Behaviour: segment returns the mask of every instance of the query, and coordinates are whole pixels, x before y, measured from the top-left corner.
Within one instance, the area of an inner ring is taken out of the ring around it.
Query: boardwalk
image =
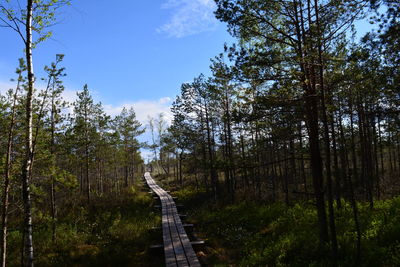
[[[160,198],[162,210],[162,220],[163,242],[166,265],[167,267],[174,266],[200,266],[199,261],[193,249],[189,239],[185,231],[177,210],[175,203],[171,196],[164,190],[155,183],[149,172],[146,172],[144,176],[146,182],[152,191]]]

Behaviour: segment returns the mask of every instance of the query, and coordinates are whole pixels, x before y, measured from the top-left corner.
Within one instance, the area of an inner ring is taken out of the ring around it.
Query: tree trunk
[[[319,137],[318,114],[318,100],[315,87],[315,77],[312,62],[307,62],[308,51],[309,47],[307,38],[308,34],[305,30],[305,24],[303,15],[302,4],[299,5],[299,12],[300,18],[297,14],[297,1],[294,0],[296,28],[298,39],[298,52],[297,50],[298,55],[301,60],[299,63],[302,74],[301,77],[302,84],[305,97],[305,113],[307,128],[309,139],[309,149],[311,169],[314,193],[316,201],[317,214],[319,227],[319,235],[320,243],[323,247],[329,241],[328,232],[323,186],[323,165],[320,152]],[[307,2],[307,9],[309,24],[312,25],[311,12],[311,4],[309,0]],[[305,47],[302,46],[304,42]]]
[[[182,168],[183,154],[183,150],[181,150],[181,152],[179,154],[179,181],[181,186],[183,186],[183,179]]]
[[[11,156],[13,147],[14,129],[15,123],[16,105],[18,93],[20,85],[20,81],[22,76],[20,72],[19,76],[16,89],[14,94],[11,115],[9,128],[8,133],[7,147],[5,167],[5,173],[3,194],[2,205],[3,203],[2,212],[2,227],[1,238],[2,246],[1,244],[2,258],[2,266],[6,267],[7,249],[8,220],[9,195],[10,188],[11,166],[12,168]]]
[[[33,266],[34,254],[33,255],[32,219],[30,185],[32,173],[33,161],[32,123],[32,108],[34,85],[34,77],[32,57],[32,26],[33,4],[33,0],[28,0],[27,3],[26,30],[25,50],[28,75],[28,84],[26,100],[26,131],[25,142],[26,148],[25,157],[22,170],[22,192],[24,208],[24,229],[23,252],[23,264],[26,266]]]
[[[212,186],[212,190],[214,197],[214,201],[216,201],[219,192],[218,187],[219,189],[218,178],[217,173],[215,169],[213,145],[211,134],[211,132],[207,105],[205,108],[205,114],[206,118],[205,119],[207,134],[207,140],[208,148],[209,160],[210,174]]]
[[[319,77],[321,98],[322,110],[322,119],[324,130],[325,156],[325,162],[327,182],[327,195],[328,199],[329,221],[330,236],[332,248],[332,262],[334,266],[337,266],[337,252],[338,248],[337,241],[336,229],[333,202],[332,184],[331,161],[330,141],[329,132],[329,128],[326,104],[326,98],[324,80],[324,61],[322,55],[322,43],[321,28],[319,20],[319,11],[318,0],[315,0],[314,3],[316,23],[317,26],[318,52]]]
[[[88,140],[86,140],[85,151],[85,163],[86,181],[86,188],[87,200],[89,204],[90,202],[90,195],[91,187],[89,173],[89,155]]]
[[[52,225],[52,239],[53,243],[55,242],[56,238],[56,215],[55,184],[55,178],[53,173],[51,176],[51,180],[50,197],[51,195],[50,203],[51,207]],[[56,158],[55,151],[55,119],[56,107],[54,102],[54,98],[52,98],[51,119],[51,144],[50,151],[52,158],[54,168],[55,166],[56,161],[55,156]],[[53,83],[53,91],[54,89],[54,81]]]
[[[306,199],[308,200],[309,198],[308,190],[307,185],[307,181],[306,176],[304,159],[303,150],[303,145],[302,128],[302,124],[300,120],[298,128],[299,134],[299,142],[300,160],[300,165],[301,171],[302,181],[304,184],[304,190]]]

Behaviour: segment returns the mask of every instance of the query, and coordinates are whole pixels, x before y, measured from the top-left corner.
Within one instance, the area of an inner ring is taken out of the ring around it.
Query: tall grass
[[[330,260],[329,248],[320,249],[318,239],[318,232],[316,212],[312,202],[300,202],[288,207],[281,203],[267,204],[246,201],[234,204],[212,203],[206,193],[186,188],[175,193],[187,207],[190,220],[196,224],[197,230],[208,243],[207,254],[205,261],[212,265],[219,265],[230,264],[236,266],[329,266]],[[370,209],[368,204],[358,203],[360,214],[360,221],[362,228],[362,241],[361,266],[400,266],[400,196],[389,200],[377,201],[374,210]],[[336,210],[336,217],[339,248],[339,266],[353,266],[355,262],[356,248],[356,236],[350,203],[344,202],[344,208]]]
[[[151,228],[159,226],[160,222],[159,214],[152,209],[152,199],[148,194],[141,192],[138,187],[133,187],[119,196],[111,196],[94,199],[89,206],[83,199],[74,199],[63,204],[59,209],[59,215],[57,221],[57,237],[54,243],[52,239],[51,228],[52,222],[49,215],[36,213],[34,224],[34,236],[36,257],[35,262],[37,266],[160,266],[163,257],[154,257],[149,250],[150,245],[158,242],[161,234],[152,232]],[[22,236],[19,230],[10,231],[9,239],[10,249],[9,266],[19,266],[21,240]]]

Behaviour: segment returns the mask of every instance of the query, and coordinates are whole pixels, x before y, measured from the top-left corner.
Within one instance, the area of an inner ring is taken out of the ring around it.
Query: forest
[[[58,19],[57,14],[72,4],[69,0],[0,0],[0,32],[13,31],[24,47],[11,83],[15,86],[0,94],[0,130],[1,252],[2,266],[164,266],[163,253],[150,246],[162,242],[161,215],[142,178],[146,170],[183,205],[187,222],[194,224],[195,235],[204,240],[204,245],[195,252],[203,266],[400,266],[400,119],[400,2],[396,0],[215,0],[215,17],[224,24],[235,42],[224,46],[223,51],[210,60],[210,75],[200,74],[181,85],[171,107],[172,121],[167,121],[163,114],[149,119],[145,125],[139,121],[133,108],[125,108],[116,116],[106,114],[103,103],[94,101],[90,86],[85,84],[72,103],[63,98],[68,71],[63,65],[65,54],[54,55],[54,61],[43,67],[45,77],[36,77],[33,66],[36,48],[51,37],[51,27]],[[357,38],[358,21],[372,25],[370,31]],[[137,138],[148,131],[151,139],[143,143]],[[151,155],[147,162],[143,156],[144,149]]]

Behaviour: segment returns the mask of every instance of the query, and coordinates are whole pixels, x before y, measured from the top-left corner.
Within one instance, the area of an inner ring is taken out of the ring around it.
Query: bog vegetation
[[[207,239],[207,246],[202,258],[203,264],[229,264],[247,266],[400,266],[400,183],[400,2],[392,0],[216,0],[216,17],[227,25],[229,33],[237,40],[234,44],[226,44],[223,52],[211,60],[211,77],[200,75],[182,86],[172,106],[173,121],[169,126],[162,115],[147,122],[153,139],[147,144],[141,144],[136,138],[144,132],[144,126],[137,120],[134,109],[123,109],[120,115],[112,117],[105,113],[101,103],[95,103],[86,84],[73,103],[67,103],[62,97],[66,72],[63,66],[64,55],[55,55],[55,61],[45,68],[44,86],[37,86],[33,64],[35,47],[52,35],[48,27],[56,21],[58,12],[69,5],[67,0],[29,0],[21,1],[0,1],[0,25],[16,32],[25,47],[13,80],[15,87],[0,96],[0,163],[2,210],[1,252],[3,265],[50,266],[93,265],[124,266],[158,264],[149,254],[148,246],[156,240],[150,229],[159,224],[158,214],[151,209],[152,199],[142,191],[137,181],[146,169],[139,150],[145,147],[152,152],[151,166],[165,187],[171,188],[187,208],[190,220],[196,223],[198,234]],[[375,28],[357,40],[355,24],[359,20],[373,24]]]

